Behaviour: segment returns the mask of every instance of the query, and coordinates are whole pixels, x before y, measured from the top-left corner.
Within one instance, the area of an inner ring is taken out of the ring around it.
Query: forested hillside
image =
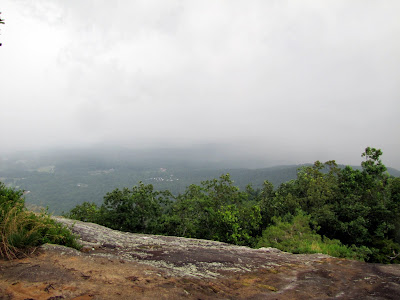
[[[203,181],[217,178],[223,174],[229,173],[234,185],[244,190],[249,183],[256,189],[261,189],[266,179],[276,187],[283,183],[296,178],[297,171],[302,165],[292,165],[263,168],[248,168],[248,166],[258,166],[256,161],[248,162],[219,159],[212,150],[203,148],[196,151],[175,151],[171,150],[131,151],[100,150],[92,149],[85,151],[55,151],[32,154],[21,153],[2,157],[0,161],[0,180],[7,185],[24,190],[27,205],[31,207],[37,206],[48,207],[50,212],[57,214],[68,211],[77,205],[87,201],[101,204],[106,193],[118,188],[133,187],[140,181],[146,184],[151,184],[155,190],[168,190],[175,196],[184,192],[187,187],[192,184],[199,184]],[[388,168],[389,173],[396,177],[400,176],[400,171]]]
[[[116,189],[106,194],[102,206],[87,201],[73,209],[65,215],[70,218],[93,222],[118,230],[145,233],[171,235],[214,240],[254,247],[274,247],[295,253],[324,253],[334,256],[363,260],[371,262],[400,263],[400,177],[391,176],[381,161],[382,150],[367,147],[362,155],[366,159],[361,164],[361,169],[355,169],[351,167],[339,168],[334,160],[323,163],[316,161],[313,165],[305,166],[299,169],[296,179],[283,183],[276,187],[266,179],[260,189],[255,189],[250,186],[243,190],[236,186],[229,174],[222,175],[219,179],[202,181],[200,185],[191,183],[182,193],[175,196],[169,190],[157,191],[152,184],[140,183],[132,188]]]
[[[27,191],[26,196],[26,204],[44,207],[48,207],[51,212],[58,214],[86,201],[101,204],[106,193],[116,188],[131,187],[137,185],[140,180],[146,184],[152,184],[155,190],[163,190],[167,189],[174,195],[181,193],[191,184],[198,184],[202,181],[219,177],[221,174],[230,173],[236,185],[243,189],[250,183],[256,188],[261,188],[263,181],[268,180],[276,185],[295,178],[298,166],[294,165],[259,169],[242,168],[248,164],[241,161],[223,161],[216,159],[210,151],[201,147],[201,151],[176,151],[168,150],[130,151],[100,150],[92,149],[87,151],[77,150],[72,151],[42,152],[34,155],[22,153],[0,158],[0,180],[7,185]]]

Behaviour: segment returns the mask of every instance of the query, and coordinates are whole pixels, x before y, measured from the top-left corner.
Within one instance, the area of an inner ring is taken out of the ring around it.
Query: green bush
[[[311,216],[310,216],[300,212],[290,222],[284,221],[280,218],[274,217],[273,220],[274,224],[266,228],[263,232],[263,234],[258,243],[258,247],[272,247],[277,248],[283,251],[294,253],[321,253],[336,257],[343,258],[357,259],[363,261],[367,259],[371,252],[367,247],[348,247],[344,245],[338,240],[326,238],[321,236],[310,226]]]
[[[84,202],[80,205],[78,205],[72,209],[67,213],[63,213],[63,216],[67,218],[78,220],[86,222],[99,223],[101,223],[100,208],[94,203],[86,202]]]
[[[50,243],[63,245],[79,249],[80,245],[78,244],[74,235],[65,227],[51,219],[49,215],[45,212],[39,213],[34,213],[26,210],[24,200],[22,197],[22,192],[7,187],[0,181],[0,256],[8,259],[12,259],[28,253],[36,247],[45,243]]]

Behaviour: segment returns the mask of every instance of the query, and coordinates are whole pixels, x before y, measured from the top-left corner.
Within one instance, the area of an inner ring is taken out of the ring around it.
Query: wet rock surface
[[[127,233],[112,230],[96,224],[82,222],[56,217],[57,221],[69,226],[79,237],[84,246],[81,251],[55,245],[43,245],[30,257],[12,261],[0,261],[0,299],[201,299],[361,299],[400,299],[400,265],[391,265],[369,264],[355,261],[339,259],[320,254],[306,255],[294,255],[271,248],[253,249],[213,241]]]

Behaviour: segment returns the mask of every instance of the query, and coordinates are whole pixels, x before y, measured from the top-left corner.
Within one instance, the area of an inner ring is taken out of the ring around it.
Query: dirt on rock
[[[40,247],[29,257],[11,261],[0,260],[0,299],[143,299],[334,299],[400,299],[400,265],[369,264],[356,261],[333,258],[323,254],[303,255],[296,255],[269,248],[254,249],[210,241],[175,237],[125,233],[109,229],[96,224],[70,220],[57,217],[56,220],[70,227],[72,231],[80,236],[80,240],[84,247],[79,251],[61,246],[47,244]]]

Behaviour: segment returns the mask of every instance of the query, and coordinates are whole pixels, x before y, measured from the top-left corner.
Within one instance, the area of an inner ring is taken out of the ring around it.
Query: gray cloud
[[[119,144],[133,144],[138,141],[154,144],[246,143],[250,155],[264,155],[291,162],[336,159],[348,163],[358,163],[360,152],[368,145],[383,148],[385,161],[399,169],[400,98],[400,3],[396,1],[244,1],[38,1],[6,1],[1,8],[6,22],[1,35],[3,44],[0,55],[0,74],[1,96],[0,125],[8,149],[88,144],[109,141]]]

